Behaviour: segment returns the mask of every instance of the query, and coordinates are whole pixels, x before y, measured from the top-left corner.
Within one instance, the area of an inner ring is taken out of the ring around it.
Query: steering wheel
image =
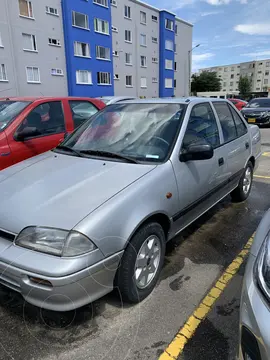
[[[165,143],[169,148],[170,146],[169,142],[162,138],[157,136],[153,136],[152,139],[156,139],[162,142],[163,143]]]

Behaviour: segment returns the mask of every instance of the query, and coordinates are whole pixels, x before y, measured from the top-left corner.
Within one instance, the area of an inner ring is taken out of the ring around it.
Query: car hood
[[[27,226],[34,225],[47,226],[67,229],[71,229],[87,215],[122,190],[156,167],[156,165],[144,165],[77,157],[50,152],[33,158],[0,172],[0,228],[17,233]]]
[[[270,112],[270,108],[244,108],[241,110],[243,114],[248,115],[257,114],[255,115],[263,113],[267,111]]]

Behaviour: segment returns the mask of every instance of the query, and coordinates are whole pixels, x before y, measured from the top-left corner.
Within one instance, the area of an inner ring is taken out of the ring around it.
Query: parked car
[[[0,170],[28,158],[49,150],[58,145],[61,139],[63,139],[65,133],[70,133],[75,129],[84,121],[101,109],[105,107],[105,104],[97,99],[68,97],[58,98],[43,97],[41,98],[4,98],[0,99]]]
[[[166,243],[229,193],[235,201],[244,201],[249,195],[255,170],[261,153],[260,132],[257,126],[249,126],[228,101],[217,99],[176,99],[135,100],[107,106],[72,133],[55,149],[6,169],[0,173],[1,191],[0,214],[0,283],[21,293],[25,300],[35,305],[54,310],[64,311],[79,307],[101,297],[117,286],[124,300],[131,302],[141,301],[151,293],[158,280],[164,260]]]
[[[270,98],[255,98],[250,101],[246,106],[246,107],[242,109],[242,113],[246,120],[250,123],[260,125],[270,125]]]
[[[247,105],[247,102],[243,100],[239,99],[231,98],[227,99],[232,102],[239,111]]]
[[[99,97],[98,99],[102,101],[107,105],[109,105],[117,103],[121,101],[127,100],[131,100],[135,99],[135,97],[127,96],[105,96],[103,97]]]
[[[270,236],[269,232],[270,226],[270,209],[265,215],[260,224],[257,230],[246,267],[244,276],[240,312],[240,334],[239,359],[244,360],[269,360],[270,356],[270,340],[269,336],[270,326],[270,312],[269,308],[270,298],[270,273],[269,269],[270,259]]]

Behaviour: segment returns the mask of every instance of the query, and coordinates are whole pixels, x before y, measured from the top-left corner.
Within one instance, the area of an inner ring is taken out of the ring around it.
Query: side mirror
[[[36,127],[27,127],[22,130],[23,131],[19,131],[14,135],[14,139],[17,141],[23,141],[27,138],[29,138],[40,135],[40,133]]]
[[[210,159],[213,157],[214,153],[213,147],[209,144],[194,144],[192,145],[191,145],[185,150],[180,155],[180,161],[183,162],[198,160],[205,160]]]

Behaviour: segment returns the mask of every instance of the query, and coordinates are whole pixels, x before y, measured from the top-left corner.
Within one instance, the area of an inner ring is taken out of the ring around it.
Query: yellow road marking
[[[270,157],[270,152],[263,152],[262,154],[263,156],[267,156]]]
[[[266,179],[270,179],[270,176],[254,175],[255,178],[261,178]]]
[[[248,254],[252,244],[254,237],[254,233],[246,244],[243,249],[227,268],[220,277],[213,287],[208,293],[197,308],[189,318],[159,358],[159,360],[176,360],[183,351],[185,346],[192,337],[200,324],[211,310],[214,304],[226,287],[235,274],[236,274],[244,260]]]

